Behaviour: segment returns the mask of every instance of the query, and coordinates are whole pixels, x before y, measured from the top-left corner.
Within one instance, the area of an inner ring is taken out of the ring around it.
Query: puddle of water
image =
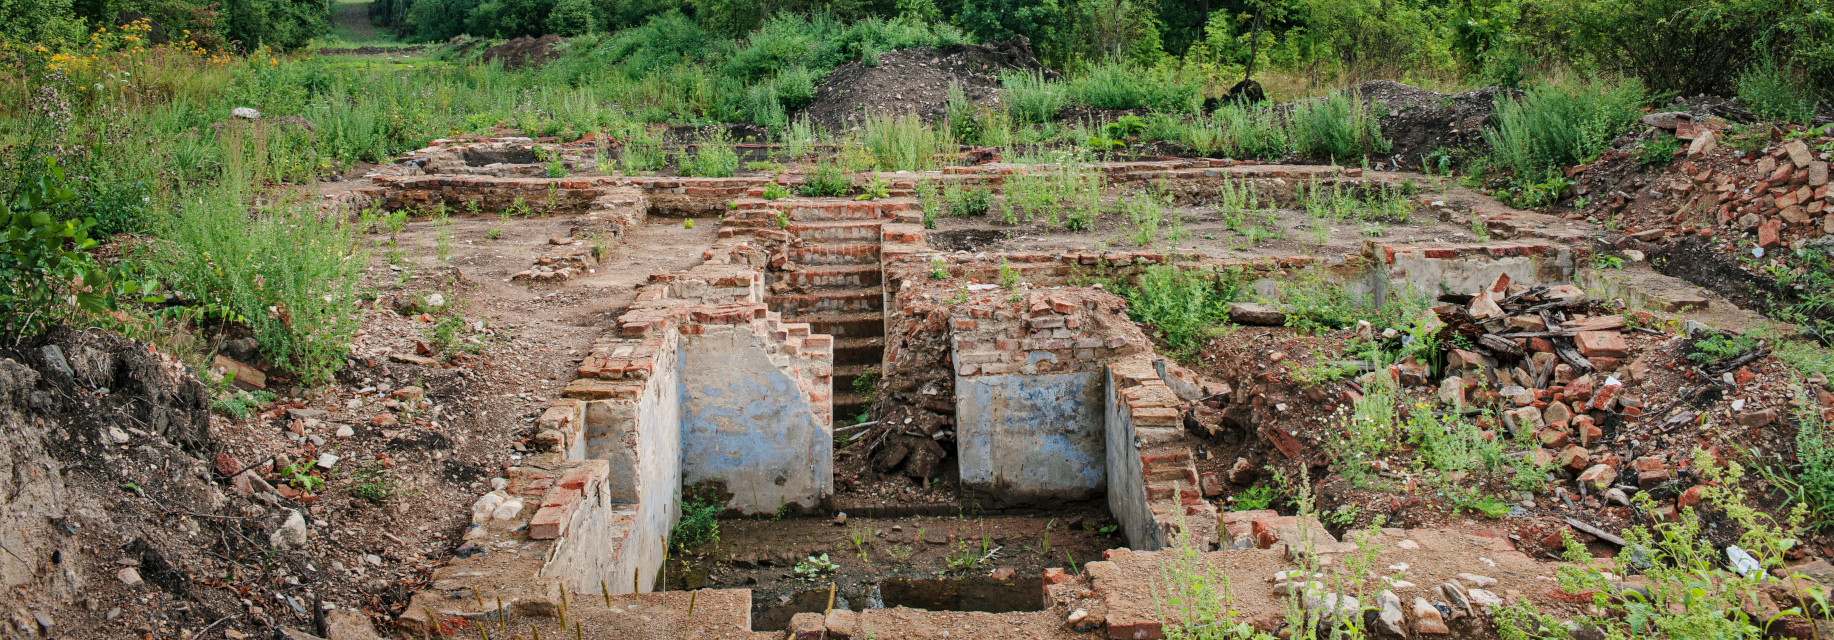
[[[995,613],[1044,610],[1045,602],[1039,576],[1018,576],[1004,581],[983,576],[960,578],[926,579],[888,578],[876,583],[860,583],[842,586],[835,591],[834,609],[873,609],[903,607],[936,611],[974,611]],[[795,614],[808,612],[821,613],[827,609],[829,589],[820,588],[800,591],[786,597],[771,598],[760,594],[762,601],[753,600],[753,631],[783,631]]]

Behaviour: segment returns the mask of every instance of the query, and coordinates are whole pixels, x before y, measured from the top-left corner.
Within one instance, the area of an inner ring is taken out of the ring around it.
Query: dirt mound
[[[510,40],[502,44],[486,48],[480,56],[479,62],[488,63],[494,60],[502,60],[506,68],[520,68],[539,65],[559,57],[557,46],[563,39],[558,35],[550,34],[537,38],[526,36]]]
[[[1377,80],[1359,84],[1357,90],[1364,99],[1372,103],[1379,102],[1386,110],[1379,120],[1383,133],[1393,144],[1389,156],[1391,164],[1407,168],[1420,168],[1423,164],[1423,157],[1443,151],[1454,157],[1454,165],[1467,156],[1483,153],[1483,132],[1495,107],[1497,98],[1520,96],[1520,91],[1495,87],[1486,87],[1458,94],[1445,94],[1386,80]]]
[[[888,52],[879,55],[877,64],[869,66],[860,61],[845,64],[833,71],[816,91],[814,102],[803,111],[811,122],[830,131],[838,131],[858,126],[868,114],[890,115],[915,113],[927,121],[936,121],[944,116],[950,84],[960,84],[967,98],[978,103],[988,102],[999,93],[999,73],[1008,70],[1038,71],[1053,79],[1060,76],[1038,62],[1027,39],[1021,35],[1008,40],[985,45],[956,45],[937,49],[926,47]]]

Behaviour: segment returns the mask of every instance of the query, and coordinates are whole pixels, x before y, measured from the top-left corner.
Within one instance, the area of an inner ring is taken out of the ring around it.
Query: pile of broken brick
[[[1506,273],[1474,295],[1450,294],[1439,297],[1440,305],[1431,309],[1436,323],[1431,333],[1454,345],[1445,352],[1445,378],[1439,384],[1439,399],[1455,407],[1504,405],[1500,418],[1510,433],[1536,439],[1544,448],[1530,452],[1530,465],[1539,469],[1557,466],[1576,473],[1583,491],[1607,492],[1613,489],[1622,462],[1607,449],[1593,452],[1611,430],[1642,415],[1642,401],[1625,394],[1625,382],[1648,378],[1645,363],[1625,364],[1631,353],[1624,331],[1659,331],[1627,328],[1625,317],[1572,285],[1514,286]],[[1410,357],[1393,368],[1395,381],[1407,386],[1430,386],[1430,367]]]

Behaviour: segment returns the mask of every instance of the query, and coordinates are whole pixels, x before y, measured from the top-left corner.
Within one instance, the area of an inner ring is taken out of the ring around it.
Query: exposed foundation
[[[1158,354],[1118,297],[1090,283],[1092,274],[1127,279],[1154,265],[1233,274],[1275,294],[1301,269],[1375,301],[1403,292],[1470,291],[1500,279],[1524,286],[1573,282],[1590,251],[1524,211],[1489,212],[1501,239],[1475,243],[1366,243],[1361,252],[1235,261],[1140,251],[1011,252],[992,256],[932,251],[910,191],[912,175],[889,175],[891,198],[762,200],[763,185],[797,177],[532,179],[510,162],[532,152],[501,140],[487,145],[422,151],[417,175],[382,176],[370,196],[393,209],[433,206],[494,212],[542,196],[555,210],[597,221],[617,240],[652,216],[696,216],[721,230],[700,267],[652,276],[631,308],[580,364],[577,378],[540,418],[538,441],[547,449],[510,472],[510,484],[482,499],[462,556],[438,572],[400,621],[408,634],[471,634],[469,625],[494,620],[497,596],[521,623],[564,634],[559,611],[611,633],[647,633],[639,623],[613,615],[620,610],[655,610],[672,637],[863,637],[870,626],[881,639],[955,615],[1055,638],[1076,633],[1063,617],[1071,608],[1100,607],[1107,638],[1159,638],[1167,621],[1148,596],[1164,548],[1188,544],[1249,593],[1235,605],[1256,623],[1277,619],[1285,604],[1257,585],[1298,550],[1338,558],[1359,549],[1313,523],[1267,512],[1220,513],[1197,469],[1200,443],[1187,429],[1215,398],[1233,398],[1235,411],[1264,411],[1243,388],[1203,377]],[[729,515],[831,514],[836,495],[836,427],[863,413],[902,422],[909,437],[951,442],[960,504],[1015,513],[1080,504],[1107,512],[1124,547],[1086,564],[1080,576],[1048,570],[1042,578],[1042,611],[982,602],[993,596],[879,597],[885,608],[790,616],[786,632],[753,631],[751,591],[738,589],[656,594],[668,533],[680,518],[683,492],[711,489]],[[1184,203],[1205,203],[1222,183],[1253,183],[1270,199],[1291,201],[1300,185],[1369,184],[1430,177],[1367,174],[1333,167],[1256,166],[1208,160],[1109,163],[1101,167],[1111,188],[1152,181]],[[1507,538],[1462,532],[1385,529],[1384,563],[1428,555],[1484,557],[1509,576],[1492,590],[1543,593],[1554,568],[1518,552]],[[997,187],[1017,164],[947,168],[920,178]],[[583,260],[526,276],[533,283],[557,281],[597,263]],[[1454,634],[1479,638],[1490,629],[1469,619],[1454,626]],[[877,378],[875,397],[856,392],[855,381]],[[979,614],[930,611],[910,603],[925,603]]]

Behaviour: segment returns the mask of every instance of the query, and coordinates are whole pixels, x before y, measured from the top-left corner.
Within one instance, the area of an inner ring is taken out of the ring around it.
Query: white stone
[[[1079,608],[1071,613],[1067,618],[1065,623],[1073,625],[1082,621],[1088,617],[1088,612],[1084,609]]]
[[[327,452],[321,454],[316,461],[317,467],[324,469],[331,469],[341,460],[340,456]]]
[[[1376,601],[1379,608],[1379,621],[1390,634],[1396,636],[1406,636],[1404,625],[1405,617],[1400,598],[1391,591],[1383,590],[1377,594]]]
[[[506,497],[500,493],[492,492],[481,497],[473,504],[473,524],[483,524],[490,521],[495,510],[502,504]]]
[[[1470,583],[1475,587],[1487,587],[1496,585],[1498,582],[1495,578],[1471,573],[1458,573],[1455,577]]]
[[[336,432],[336,436],[340,438],[348,438],[354,436],[354,430],[350,425],[344,424],[346,425],[340,425]]]
[[[253,108],[247,107],[238,107],[231,110],[231,115],[234,117],[252,120],[258,119],[262,116],[259,111]]]
[[[1503,598],[1493,592],[1483,589],[1470,589],[1468,594],[1473,604],[1480,605],[1486,607],[1498,606],[1504,604]]]
[[[437,292],[426,295],[425,299],[425,304],[432,309],[443,309],[446,305],[446,301],[442,294]]]
[[[107,441],[113,444],[125,444],[130,442],[130,435],[118,427],[114,426],[109,426],[105,432],[105,437]]]
[[[1409,539],[1405,539],[1396,543],[1398,548],[1406,550],[1417,550],[1421,547],[1416,541]]]
[[[118,571],[116,574],[117,579],[124,584],[131,587],[136,586],[142,583],[142,579],[137,570],[132,567],[127,567]]]
[[[307,540],[307,532],[305,520],[298,510],[288,510],[289,515],[282,525],[270,535],[270,543],[277,547],[286,548],[292,548],[303,547]]]
[[[514,519],[522,510],[524,505],[523,500],[512,498],[501,502],[492,513],[493,519],[503,521]]]

